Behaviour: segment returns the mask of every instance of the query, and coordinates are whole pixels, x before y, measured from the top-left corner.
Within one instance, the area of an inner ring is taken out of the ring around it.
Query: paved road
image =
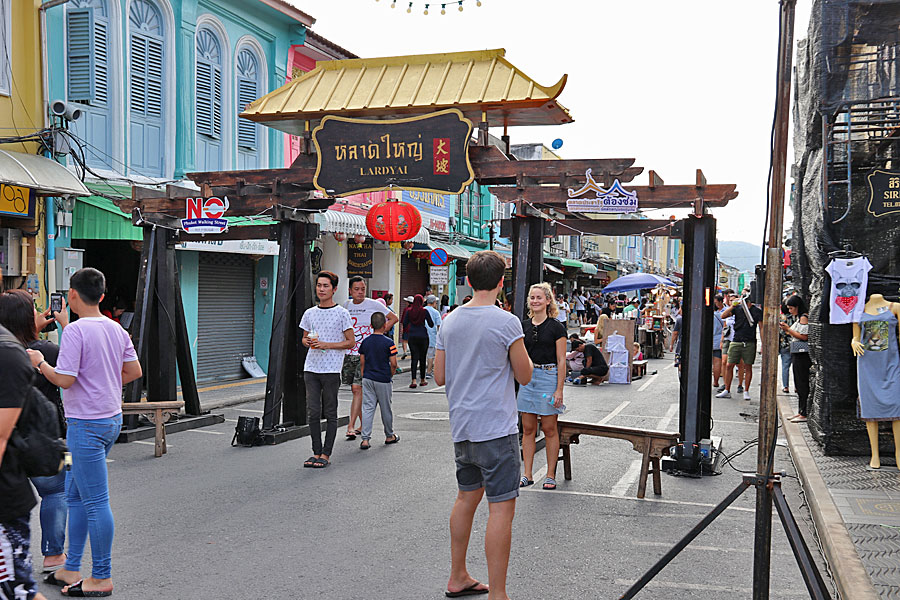
[[[372,451],[359,451],[357,442],[338,441],[332,466],[322,471],[300,468],[310,451],[308,438],[276,446],[250,449],[229,447],[237,415],[261,415],[262,402],[224,408],[225,424],[169,435],[169,454],[154,460],[151,445],[138,443],[115,446],[109,464],[113,507],[117,522],[113,562],[116,597],[196,599],[295,598],[352,599],[356,598],[441,599],[449,563],[447,520],[456,490],[446,402],[442,389],[408,390],[405,373],[395,379],[395,425],[403,440],[397,446],[384,446],[378,431]],[[518,500],[508,589],[512,598],[616,598],[739,482],[740,474],[724,465],[721,476],[696,479],[663,476],[663,496],[635,500],[640,456],[624,441],[589,438],[573,448],[574,479],[552,492],[529,487]],[[639,598],[750,598],[754,496],[749,491],[664,571]],[[677,376],[669,360],[651,361],[649,371],[659,373],[628,386],[566,387],[569,418],[659,429],[677,429]],[[756,437],[756,421],[740,412],[755,412],[756,402],[716,401],[714,433],[725,437],[725,450],[731,453]],[[777,518],[774,523],[772,599],[808,598]],[[487,578],[481,543],[488,511],[483,506],[476,517],[469,567],[474,577]],[[792,507],[802,504],[795,481],[789,478],[784,487]],[[739,468],[753,470],[756,448],[735,459]],[[795,473],[784,448],[778,449],[776,468]],[[341,414],[346,414],[350,391],[342,391]],[[546,462],[541,454],[535,465],[539,475]],[[55,589],[44,589],[50,599],[60,596]],[[36,546],[39,527],[35,510]]]

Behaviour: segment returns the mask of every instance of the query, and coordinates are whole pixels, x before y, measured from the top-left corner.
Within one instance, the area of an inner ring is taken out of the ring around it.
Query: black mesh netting
[[[828,311],[830,280],[824,269],[830,260],[829,252],[848,249],[865,254],[873,265],[867,290],[897,301],[900,294],[900,212],[876,217],[867,211],[869,192],[866,176],[874,169],[900,170],[900,0],[869,1],[817,0],[814,5],[806,39],[798,43],[795,74],[796,92],[794,111],[795,186],[792,198],[794,239],[792,258],[796,263],[795,284],[810,304],[810,346],[813,363],[813,377],[810,401],[810,429],[827,454],[865,454],[870,451],[864,425],[857,417],[856,362],[850,348],[851,325],[830,325]],[[893,441],[886,437],[883,453],[893,456]]]

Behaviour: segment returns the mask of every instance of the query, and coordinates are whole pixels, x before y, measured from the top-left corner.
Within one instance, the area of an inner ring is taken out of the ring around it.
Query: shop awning
[[[599,271],[596,266],[592,264],[573,259],[565,258],[559,258],[562,266],[578,268],[583,272],[591,275],[595,274]]]
[[[544,263],[544,269],[545,269],[552,272],[560,274],[564,274],[562,270],[548,263]]]
[[[445,243],[434,241],[429,241],[427,244],[432,251],[439,248],[445,250],[450,257],[453,258],[467,260],[472,256],[471,252],[459,245]]]
[[[364,235],[371,238],[366,226],[365,216],[356,214],[330,210],[315,214],[315,220],[320,226],[322,232],[339,233],[344,233],[348,235]],[[424,244],[429,244],[430,238],[429,233],[427,229],[423,227],[411,241]]]
[[[91,192],[75,175],[64,166],[50,159],[40,156],[4,150],[0,150],[0,183],[32,189],[39,195],[56,196],[90,196]]]

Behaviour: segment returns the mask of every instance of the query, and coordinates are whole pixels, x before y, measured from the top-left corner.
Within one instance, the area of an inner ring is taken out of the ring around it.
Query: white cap
[[[411,303],[414,301],[414,297],[412,296],[408,296],[403,299],[407,302],[410,303]]]

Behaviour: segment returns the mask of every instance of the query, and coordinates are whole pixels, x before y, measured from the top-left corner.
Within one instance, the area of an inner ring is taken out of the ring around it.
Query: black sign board
[[[875,217],[881,217],[888,214],[900,212],[900,173],[875,170],[867,176],[870,189],[870,196],[867,211]]]
[[[317,169],[314,178],[315,187],[331,196],[340,196],[363,192],[383,190],[391,186],[408,190],[460,194],[474,178],[467,151],[473,124],[458,110],[450,109],[427,115],[394,120],[373,120],[326,116],[312,133],[318,156]]]
[[[348,277],[358,276],[369,279],[373,277],[374,250],[373,241],[370,239],[361,244],[349,243],[348,248],[347,273]]]

